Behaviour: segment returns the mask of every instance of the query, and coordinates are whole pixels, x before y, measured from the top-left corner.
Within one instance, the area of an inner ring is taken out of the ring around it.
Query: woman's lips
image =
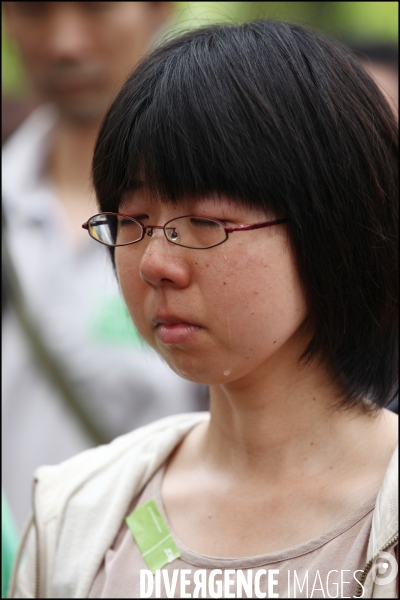
[[[164,344],[179,344],[184,342],[194,335],[201,329],[199,326],[188,323],[159,323],[156,327],[156,333],[160,339]]]

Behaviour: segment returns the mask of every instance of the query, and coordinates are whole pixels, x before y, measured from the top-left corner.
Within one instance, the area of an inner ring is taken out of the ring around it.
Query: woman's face
[[[195,382],[213,384],[232,382],[274,365],[283,357],[297,358],[304,348],[303,339],[300,350],[301,327],[307,315],[306,305],[284,224],[257,230],[231,233],[226,242],[213,248],[198,250],[181,247],[168,242],[161,230],[154,230],[152,238],[147,236],[137,244],[116,248],[115,258],[121,289],[131,316],[140,334],[165,360],[176,373]],[[176,206],[152,201],[145,189],[131,193],[119,211],[143,220],[147,216],[145,224],[162,225],[174,217],[191,214],[213,217],[234,226],[265,221],[275,217],[220,199],[187,200]]]

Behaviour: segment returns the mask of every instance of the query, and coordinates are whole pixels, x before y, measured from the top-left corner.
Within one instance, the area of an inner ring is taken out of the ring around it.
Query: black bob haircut
[[[345,391],[338,406],[360,404],[374,408],[386,406],[397,395],[397,125],[390,108],[375,83],[350,52],[340,44],[301,26],[273,20],[261,20],[244,24],[208,26],[179,36],[153,51],[130,76],[103,120],[93,159],[93,181],[101,211],[118,211],[124,193],[134,189],[140,179],[161,201],[178,203],[184,196],[224,195],[237,202],[288,218],[287,228],[308,307],[313,336],[300,360],[325,359]]]

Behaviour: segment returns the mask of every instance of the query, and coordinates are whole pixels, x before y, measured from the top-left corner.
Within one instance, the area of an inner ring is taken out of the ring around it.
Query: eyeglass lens
[[[188,217],[182,217],[169,221],[164,228],[165,234],[168,240],[173,243],[179,245],[192,248],[208,248],[219,244],[227,239],[227,235],[223,226],[216,221],[207,218],[190,216]],[[117,246],[130,244],[142,239],[142,227],[136,222],[122,215],[104,214],[94,216],[89,222],[89,231],[91,236],[98,241],[106,245]]]
[[[94,239],[104,244],[114,246],[128,244],[141,239],[142,235],[142,228],[139,224],[132,220],[119,215],[105,214],[101,214],[91,218],[89,222],[89,233]]]
[[[165,232],[168,240],[176,244],[192,248],[207,248],[222,243],[226,238],[226,233],[223,227],[217,222],[210,219],[195,217],[181,217],[167,223],[165,227]]]

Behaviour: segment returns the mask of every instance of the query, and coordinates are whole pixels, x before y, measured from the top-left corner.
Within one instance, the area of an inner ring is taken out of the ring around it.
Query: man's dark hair
[[[301,359],[306,361],[318,357],[327,361],[346,392],[339,403],[344,406],[370,400],[376,408],[387,405],[397,393],[397,127],[391,109],[374,82],[345,47],[299,25],[267,20],[235,25],[213,25],[190,32],[154,50],[130,76],[105,117],[96,145],[93,164],[93,181],[101,211],[118,211],[123,193],[133,189],[140,180],[163,201],[178,202],[184,196],[224,195],[247,206],[289,218],[287,227],[309,309],[309,321],[314,334]]]

